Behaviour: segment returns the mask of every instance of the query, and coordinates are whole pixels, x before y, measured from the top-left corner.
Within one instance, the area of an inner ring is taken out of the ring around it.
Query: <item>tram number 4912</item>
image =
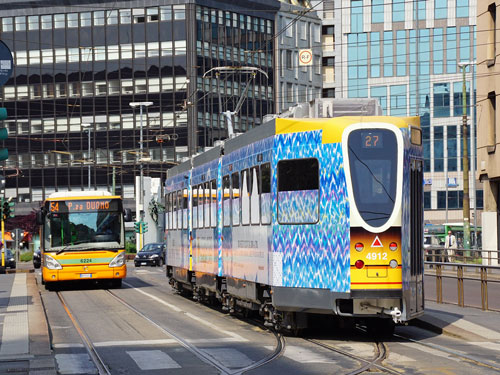
[[[388,258],[388,254],[386,253],[371,252],[366,255],[366,259],[371,260],[387,260]]]

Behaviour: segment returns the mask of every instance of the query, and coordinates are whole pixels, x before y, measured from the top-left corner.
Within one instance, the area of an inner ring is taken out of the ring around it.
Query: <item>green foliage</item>
[[[135,253],[137,252],[136,248],[136,244],[132,242],[126,242],[125,247],[126,253]]]
[[[27,262],[32,261],[33,256],[33,252],[29,251],[27,252],[21,253],[20,257],[20,261],[23,262]]]

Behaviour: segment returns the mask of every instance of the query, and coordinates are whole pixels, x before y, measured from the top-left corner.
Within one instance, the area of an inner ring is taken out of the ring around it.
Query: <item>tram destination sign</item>
[[[12,73],[13,67],[13,61],[12,54],[10,50],[6,44],[2,41],[0,41],[0,86],[3,86],[7,82],[10,77]]]

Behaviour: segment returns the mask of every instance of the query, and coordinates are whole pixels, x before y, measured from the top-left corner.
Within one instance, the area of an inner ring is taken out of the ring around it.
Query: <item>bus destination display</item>
[[[118,200],[100,199],[93,199],[91,200],[79,200],[57,201],[52,201],[48,202],[48,208],[49,212],[58,213],[84,212],[107,211],[118,211]]]

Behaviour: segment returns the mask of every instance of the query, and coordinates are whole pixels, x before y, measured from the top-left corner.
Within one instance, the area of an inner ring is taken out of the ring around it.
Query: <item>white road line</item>
[[[53,344],[53,347],[58,349],[61,348],[84,348],[84,345],[80,343],[55,343],[57,344]]]
[[[127,351],[127,353],[136,363],[138,367],[142,370],[151,370],[168,369],[181,368],[181,366],[176,362],[167,354],[159,350],[146,350],[144,351]]]
[[[58,370],[58,374],[98,374],[97,368],[95,367],[87,353],[83,353],[79,354],[56,354],[55,358],[57,362]]]
[[[325,355],[320,354],[309,349],[297,346],[287,345],[285,351],[284,356],[296,362],[303,363],[336,363],[336,361],[329,357]],[[269,350],[275,350],[275,348],[270,346],[264,347]]]
[[[394,364],[405,362],[415,362],[416,360],[410,357],[399,354],[398,353],[390,352],[388,355],[388,361]]]
[[[103,347],[124,346],[140,346],[151,345],[174,344],[179,343],[173,339],[157,339],[155,340],[133,340],[113,341],[97,342],[93,344],[96,347]]]
[[[233,332],[227,331],[220,328],[207,321],[192,314],[184,311],[176,306],[172,304],[166,302],[159,298],[141,290],[126,282],[122,282],[126,285],[132,288],[136,291],[156,301],[173,310],[177,312],[182,312],[191,319],[196,321],[214,330],[219,333],[224,334],[231,337],[235,340],[240,342],[244,342],[248,341],[248,340]]]
[[[251,359],[244,354],[237,350],[232,348],[215,348],[211,349],[203,349],[203,351],[213,358],[218,362],[229,368],[234,368],[245,367],[250,365],[254,363]]]

